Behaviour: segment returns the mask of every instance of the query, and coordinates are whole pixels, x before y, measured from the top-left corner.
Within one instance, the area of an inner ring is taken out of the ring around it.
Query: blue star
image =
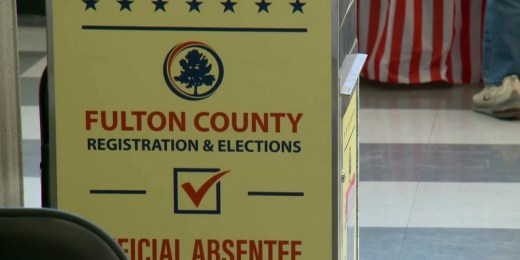
[[[195,10],[200,13],[200,11],[199,6],[204,2],[199,2],[195,0],[191,0],[191,2],[186,2],[186,3],[191,6],[190,7],[189,12],[193,11],[194,10]]]
[[[153,4],[155,4],[155,11],[161,10],[165,12],[166,10],[165,11],[165,6],[168,2],[169,1],[158,0],[156,1],[152,1]]]
[[[307,3],[300,3],[300,0],[296,0],[296,2],[292,3],[289,4],[293,6],[293,12],[292,12],[293,14],[298,11],[301,13],[303,13],[303,6]]]
[[[261,2],[256,2],[255,4],[259,6],[258,13],[262,12],[260,11],[265,11],[265,12],[269,13],[268,8],[269,4],[270,5],[272,4],[268,2],[264,2],[267,0],[261,0]]]
[[[226,2],[221,2],[222,5],[224,5],[224,12],[227,12],[228,10],[234,13],[234,5],[238,4],[236,3],[238,2],[231,2],[231,0],[226,0]]]
[[[86,5],[85,11],[89,9],[93,9],[93,10],[97,11],[95,5],[97,4],[98,0],[83,0],[83,1]]]
[[[134,1],[124,0],[121,0],[116,2],[119,2],[121,6],[120,11],[123,11],[125,9],[129,11],[131,11],[131,7],[130,6],[133,2]]]

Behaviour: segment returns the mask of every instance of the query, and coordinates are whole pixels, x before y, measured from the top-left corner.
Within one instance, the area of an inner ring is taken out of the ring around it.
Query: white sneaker
[[[520,81],[516,75],[512,75],[505,78],[500,86],[486,86],[480,93],[473,95],[473,110],[479,112],[500,118],[513,118],[517,117],[520,118]]]

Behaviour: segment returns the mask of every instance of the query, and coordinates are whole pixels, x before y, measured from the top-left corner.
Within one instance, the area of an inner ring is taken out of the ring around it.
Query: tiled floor
[[[361,89],[360,134],[360,212],[361,240],[360,259],[520,259],[520,152],[520,121],[497,120],[471,111],[471,95],[479,90],[479,85],[455,86],[451,87],[437,84],[418,86],[392,86],[365,81]]]
[[[360,260],[429,259],[520,259],[520,121],[506,121],[493,119],[470,111],[470,96],[480,88],[476,85],[456,86],[433,84],[417,86],[394,86],[364,81],[361,88],[360,132],[360,179]],[[46,62],[45,27],[31,18],[23,16],[20,20],[19,37],[24,168],[25,202],[26,207],[38,207],[40,203],[39,165],[40,159],[40,140],[38,106],[38,82]]]

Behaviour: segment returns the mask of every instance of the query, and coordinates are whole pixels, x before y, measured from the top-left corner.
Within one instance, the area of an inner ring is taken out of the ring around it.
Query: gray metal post
[[[19,83],[17,43],[17,37],[16,0],[1,0],[0,3],[0,206],[23,206],[23,177],[22,164],[21,141],[20,106],[19,95]]]

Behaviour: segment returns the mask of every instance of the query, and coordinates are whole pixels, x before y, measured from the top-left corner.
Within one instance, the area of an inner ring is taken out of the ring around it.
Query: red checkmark
[[[217,174],[212,177],[202,184],[202,185],[198,190],[198,191],[195,190],[190,182],[185,183],[180,186],[185,190],[187,194],[194,204],[198,207],[203,198],[212,185],[216,183],[222,176],[226,174],[231,171],[227,170],[229,171],[224,171]]]

